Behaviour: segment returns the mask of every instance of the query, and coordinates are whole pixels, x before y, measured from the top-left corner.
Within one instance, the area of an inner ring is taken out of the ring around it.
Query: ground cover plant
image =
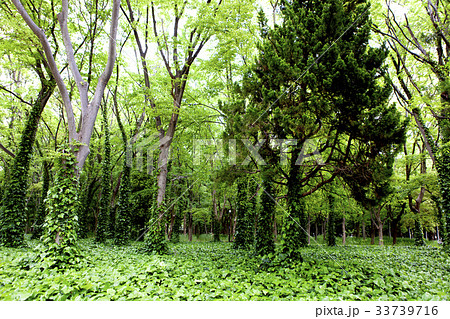
[[[81,241],[81,249],[88,258],[76,268],[61,270],[40,268],[39,264],[31,262],[37,253],[31,247],[19,249],[0,247],[0,300],[448,300],[450,296],[448,274],[450,270],[449,258],[440,248],[430,247],[419,248],[411,246],[379,247],[357,245],[329,247],[314,245],[302,250],[303,262],[286,263],[280,255],[253,257],[246,252],[232,249],[232,243],[220,242],[183,242],[170,245],[171,254],[164,256],[141,253],[142,244],[138,243],[128,246],[99,245],[91,239]]]

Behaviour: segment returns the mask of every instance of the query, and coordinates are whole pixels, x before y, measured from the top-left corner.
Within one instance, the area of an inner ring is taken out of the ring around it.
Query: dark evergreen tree
[[[288,213],[293,218],[286,222],[283,250],[297,257],[299,249],[307,244],[307,237],[303,229],[307,229],[307,217],[301,199],[334,180],[336,176],[353,169],[353,158],[365,159],[371,154],[388,153],[404,139],[404,126],[395,107],[388,105],[391,91],[390,84],[383,65],[388,52],[382,48],[370,48],[368,44],[371,26],[367,1],[349,1],[335,0],[319,1],[281,0],[282,23],[270,29],[262,12],[259,17],[263,41],[259,46],[259,54],[253,66],[244,77],[240,91],[243,99],[229,108],[235,115],[229,117],[229,126],[253,137],[256,129],[264,139],[279,140],[292,139],[296,142],[289,146],[290,161],[280,164],[280,156],[284,152],[282,142],[271,148],[272,155],[264,158],[274,169],[274,182],[287,182],[287,197]],[[301,165],[308,153],[313,151],[320,152],[321,160],[307,160],[307,165]],[[368,146],[360,153],[355,144]],[[294,227],[297,222],[300,227]]]
[[[104,149],[102,161],[102,177],[101,196],[98,215],[97,223],[96,242],[104,242],[108,235],[108,231],[110,212],[110,205],[111,185],[110,181],[111,169],[111,149],[109,127],[107,116],[106,106],[102,110],[103,121],[104,145]]]

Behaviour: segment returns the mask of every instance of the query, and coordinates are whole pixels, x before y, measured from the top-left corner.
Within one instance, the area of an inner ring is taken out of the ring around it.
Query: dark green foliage
[[[154,208],[151,213],[151,217],[148,223],[147,232],[145,236],[144,245],[144,250],[148,252],[159,254],[168,254],[168,247],[162,222],[161,221],[166,211],[165,207],[166,206],[162,205],[158,208]]]
[[[329,206],[328,219],[327,223],[326,236],[326,241],[328,246],[336,246],[336,224],[335,207],[334,202],[335,200],[333,194],[328,194]]]
[[[30,162],[32,155],[34,143],[39,121],[43,110],[55,87],[55,82],[42,80],[42,88],[29,113],[22,133],[18,151],[13,161],[9,181],[4,196],[0,210],[0,244],[11,247],[18,247],[24,243],[25,220],[25,200]]]
[[[99,208],[97,229],[96,236],[96,242],[104,242],[108,235],[108,230],[110,213],[111,179],[111,149],[109,127],[107,116],[106,107],[104,107],[102,111],[103,119],[104,147],[104,152],[102,160],[102,179],[101,196]]]
[[[43,184],[42,189],[41,202],[36,214],[36,219],[34,229],[32,236],[34,238],[38,238],[42,236],[43,232],[43,225],[45,221],[46,212],[45,199],[46,199],[50,184],[50,165],[49,161],[44,161],[43,166]]]
[[[75,172],[76,160],[72,150],[67,148],[61,150],[57,155],[55,169],[56,174],[54,184],[49,190],[45,203],[47,212],[44,227],[44,233],[41,239],[43,244],[40,248],[39,261],[49,268],[65,268],[71,266],[75,266],[79,264],[82,256],[77,245],[77,240],[78,218],[76,213],[78,204],[77,179]]]
[[[250,215],[248,211],[248,195],[247,186],[248,176],[243,176],[237,179],[237,199],[236,214],[237,212],[236,231],[235,238],[233,247],[236,249],[249,249],[253,242],[253,237],[251,224]]]
[[[257,227],[256,231],[255,246],[255,253],[261,256],[270,254],[274,252],[275,246],[273,236],[273,223],[276,203],[274,193],[273,182],[270,176],[270,171],[266,170],[263,174],[262,179],[261,208],[259,212]]]

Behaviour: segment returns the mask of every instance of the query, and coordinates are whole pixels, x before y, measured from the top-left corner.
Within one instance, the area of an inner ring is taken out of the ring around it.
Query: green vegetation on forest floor
[[[438,248],[355,246],[322,247],[312,246],[301,250],[305,261],[295,264],[280,263],[276,258],[250,258],[245,252],[233,250],[231,243],[212,243],[208,242],[182,243],[169,246],[172,254],[167,256],[149,255],[140,253],[141,243],[123,247],[96,245],[92,239],[81,241],[81,248],[88,262],[77,269],[67,269],[62,272],[55,269],[40,269],[38,265],[27,262],[35,256],[35,251],[30,248],[15,249],[0,247],[0,300],[446,300],[450,299],[448,275],[450,268],[449,257]],[[32,247],[36,242],[27,242]]]

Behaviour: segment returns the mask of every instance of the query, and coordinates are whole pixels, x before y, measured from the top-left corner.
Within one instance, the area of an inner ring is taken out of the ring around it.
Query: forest
[[[450,0],[81,0],[0,0],[0,300],[449,300],[450,258]]]

